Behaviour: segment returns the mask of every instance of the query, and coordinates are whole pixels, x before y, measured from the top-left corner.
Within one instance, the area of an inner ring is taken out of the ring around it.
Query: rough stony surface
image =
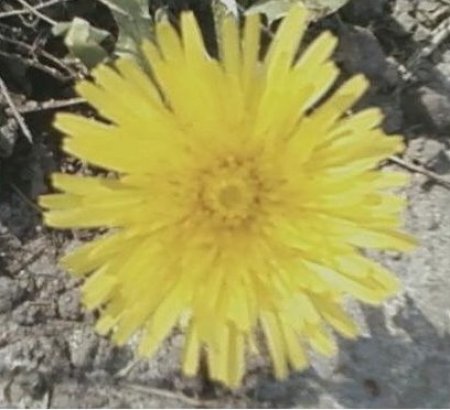
[[[436,180],[450,180],[450,40],[444,38],[431,53],[421,57],[421,52],[432,44],[438,26],[450,16],[450,2],[446,0],[356,0],[351,2],[336,16],[330,16],[322,25],[335,31],[342,41],[336,59],[347,73],[362,71],[372,80],[372,91],[360,105],[379,105],[386,114],[385,129],[404,134],[408,146],[403,160],[435,173],[430,177],[404,168],[412,175],[411,185],[406,189],[409,205],[405,218],[407,229],[417,236],[421,245],[411,254],[386,253],[374,256],[398,274],[404,286],[403,292],[379,309],[349,303],[349,308],[361,327],[362,337],[356,341],[340,341],[339,355],[332,359],[313,357],[313,367],[282,382],[273,380],[268,362],[265,358],[252,358],[243,387],[233,393],[202,378],[184,379],[179,372],[179,357],[182,335],[174,333],[152,360],[134,361],[131,346],[117,347],[93,332],[95,313],[84,312],[79,303],[79,282],[70,278],[56,266],[59,256],[87,237],[75,232],[54,232],[42,226],[39,209],[35,205],[35,197],[46,190],[45,178],[53,169],[61,168],[85,172],[83,165],[61,156],[48,133],[49,117],[29,118],[30,124],[38,138],[33,146],[18,145],[10,158],[0,163],[0,407],[58,407],[130,407],[134,408],[153,407],[277,407],[442,408],[450,406],[450,189]]]

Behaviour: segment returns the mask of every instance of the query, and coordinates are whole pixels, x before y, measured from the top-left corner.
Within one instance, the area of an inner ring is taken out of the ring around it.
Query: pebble
[[[450,131],[450,95],[438,92],[439,91],[427,86],[421,86],[418,91],[418,100],[419,104],[417,112],[420,116],[422,120],[426,122],[438,132],[443,133]]]
[[[61,318],[67,320],[71,320],[76,321],[81,319],[82,315],[81,307],[78,293],[75,289],[74,291],[69,291],[61,295],[58,299],[58,311]]]
[[[388,0],[372,0],[368,1],[356,1],[350,2],[344,7],[343,12],[347,21],[353,22],[360,25],[364,25],[369,23],[373,20],[381,18],[385,13],[386,8],[388,5]]]
[[[12,310],[23,298],[26,292],[19,286],[17,282],[7,277],[0,277],[0,313],[6,313]]]
[[[70,354],[70,358],[72,365],[76,368],[86,370],[92,369],[95,356],[98,349],[99,341],[98,336],[89,328],[83,328],[81,329],[75,329],[68,339],[68,343]]]
[[[371,31],[362,27],[348,27],[342,26],[340,36],[340,43],[337,55],[338,60],[340,60],[345,70],[351,73],[363,73],[375,84],[387,85],[390,86],[395,85],[398,81],[398,77],[396,69],[388,60],[377,38],[373,35]]]

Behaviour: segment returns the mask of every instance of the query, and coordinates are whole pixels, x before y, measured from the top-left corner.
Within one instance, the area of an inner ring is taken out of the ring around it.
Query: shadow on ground
[[[394,324],[398,327],[396,336],[386,327],[384,314],[380,310],[365,308],[364,315],[367,325],[371,331],[371,337],[364,337],[355,342],[342,341],[338,358],[329,373],[321,377],[316,370],[310,370],[298,376],[293,376],[285,382],[277,383],[261,380],[252,393],[256,401],[270,400],[271,404],[281,408],[296,407],[337,406],[352,408],[445,408],[450,406],[450,334],[439,331],[419,309],[411,298],[407,296],[405,304],[393,318]]]

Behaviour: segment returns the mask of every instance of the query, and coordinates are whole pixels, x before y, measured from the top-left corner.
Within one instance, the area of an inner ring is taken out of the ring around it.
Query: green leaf
[[[246,14],[253,14],[260,13],[266,15],[269,24],[285,16],[294,3],[302,3],[312,11],[312,19],[316,20],[321,18],[336,11],[347,3],[350,0],[259,0],[246,11]]]
[[[105,49],[101,46],[101,42],[107,38],[110,34],[106,31],[94,27],[84,19],[76,17],[70,22],[59,23],[53,27],[52,31],[54,35],[64,35],[64,42],[65,44],[73,55],[81,60],[88,68],[92,68],[105,59],[108,55]]]
[[[145,38],[151,38],[151,18],[149,12],[149,0],[97,0],[109,7],[115,19],[119,29],[119,35],[116,47],[115,53],[119,55],[130,55],[138,59],[141,59],[139,46]]]

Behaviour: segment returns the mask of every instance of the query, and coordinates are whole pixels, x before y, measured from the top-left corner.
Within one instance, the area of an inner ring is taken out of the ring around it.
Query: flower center
[[[262,184],[254,165],[251,161],[239,161],[234,158],[229,158],[224,161],[219,161],[217,165],[206,170],[202,171],[199,195],[199,203],[202,210],[217,223],[221,226],[235,228],[249,223],[257,215],[263,193]]]
[[[220,191],[218,195],[218,199],[221,204],[224,208],[231,209],[238,207],[242,202],[243,198],[243,194],[241,188],[236,185],[227,185]]]

